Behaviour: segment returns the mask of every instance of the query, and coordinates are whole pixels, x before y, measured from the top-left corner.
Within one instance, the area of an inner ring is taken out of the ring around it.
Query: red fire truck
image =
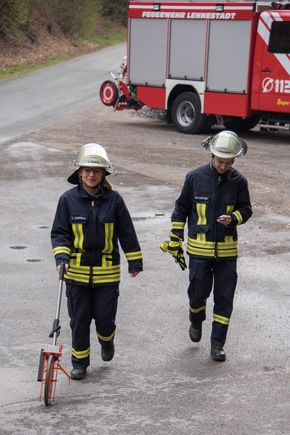
[[[225,128],[236,131],[246,131],[254,127],[261,121],[268,125],[290,125],[290,4],[269,2],[237,2],[227,1],[217,2],[168,1],[130,1],[128,7],[128,29],[127,54],[121,76],[103,83],[100,89],[100,96],[103,103],[117,110],[129,108],[137,110],[145,105],[151,108],[166,110],[168,122],[172,122],[178,131],[191,134],[205,132],[214,124],[222,124]]]

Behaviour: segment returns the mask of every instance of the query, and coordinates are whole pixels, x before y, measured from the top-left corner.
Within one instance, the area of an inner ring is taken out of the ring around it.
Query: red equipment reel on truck
[[[116,77],[113,72],[109,72],[115,81],[107,80],[103,82],[100,88],[100,98],[103,104],[107,106],[113,106],[115,110],[133,109],[137,111],[142,108],[144,104],[137,99],[132,91],[125,82]]]
[[[107,106],[113,106],[115,110],[133,109],[137,111],[142,108],[144,104],[138,100],[135,93],[135,89],[127,85],[125,80],[127,71],[127,57],[125,56],[122,61],[122,63],[118,72],[118,77],[113,72],[109,72],[114,81],[110,80],[107,80],[103,82],[100,88],[100,98],[103,104]]]

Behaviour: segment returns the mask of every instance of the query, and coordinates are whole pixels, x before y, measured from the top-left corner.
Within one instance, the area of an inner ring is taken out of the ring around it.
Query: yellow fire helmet
[[[216,156],[222,158],[230,158],[241,157],[245,155],[247,151],[247,144],[244,140],[239,137],[234,132],[225,130],[219,133],[212,137],[209,137],[200,143],[208,151],[209,151]]]
[[[82,146],[76,157],[74,161],[75,165],[77,168],[72,175],[68,178],[68,182],[72,184],[78,184],[79,180],[79,176],[78,171],[80,167],[99,167],[105,169],[105,175],[110,175],[112,171],[112,165],[109,160],[106,150],[100,145],[95,143],[89,143]]]

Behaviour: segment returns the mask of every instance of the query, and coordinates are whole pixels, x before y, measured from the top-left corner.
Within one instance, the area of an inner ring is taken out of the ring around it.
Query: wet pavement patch
[[[136,216],[134,217],[133,215],[132,220],[135,221],[142,221],[150,219],[155,219],[153,218],[158,217],[165,216],[165,213],[155,213],[155,215],[153,216],[140,216],[136,217]]]

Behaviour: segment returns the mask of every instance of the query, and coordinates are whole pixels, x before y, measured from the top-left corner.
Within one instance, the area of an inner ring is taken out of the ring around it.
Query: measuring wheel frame
[[[52,354],[48,356],[47,361],[46,373],[45,377],[44,392],[44,402],[47,407],[49,405],[54,401],[55,393],[57,371],[55,369],[55,362],[56,362],[55,358],[53,354]]]
[[[60,370],[67,376],[68,380],[68,387],[70,384],[70,375],[66,371],[60,364],[60,359],[63,346],[60,346],[58,350],[53,351],[53,350],[50,351],[42,350],[43,360],[43,366],[41,376],[40,399],[41,401],[42,397],[46,406],[52,405],[55,401],[56,387],[58,372]]]
[[[39,365],[38,376],[37,380],[41,382],[40,389],[40,400],[44,399],[45,406],[48,406],[54,403],[56,392],[56,387],[58,372],[60,370],[68,377],[68,387],[70,384],[70,376],[66,370],[60,365],[60,358],[62,354],[63,345],[57,346],[57,339],[60,333],[60,328],[61,328],[59,319],[61,302],[63,284],[64,282],[64,277],[65,265],[61,264],[59,276],[59,288],[56,315],[55,319],[53,323],[52,331],[49,335],[49,337],[54,339],[52,345],[46,345],[41,349]]]

